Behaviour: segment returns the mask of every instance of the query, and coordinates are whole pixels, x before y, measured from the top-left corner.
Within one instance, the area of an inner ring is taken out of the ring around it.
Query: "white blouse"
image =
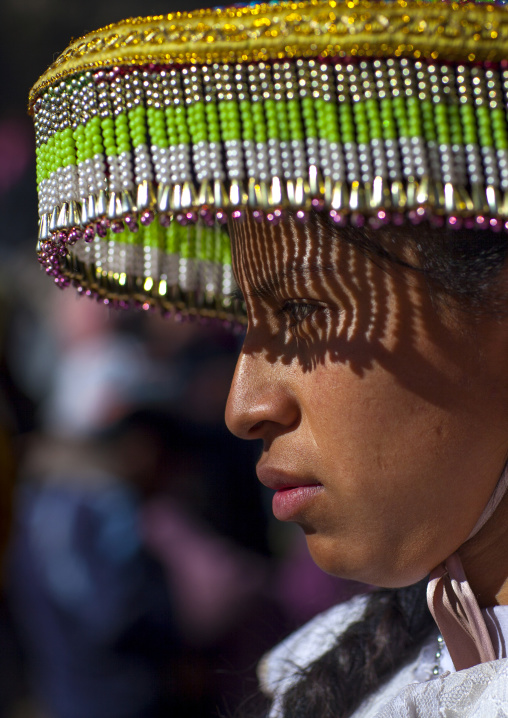
[[[508,606],[496,606],[482,611],[499,659],[455,673],[449,654],[436,629],[425,640],[415,658],[405,665],[376,692],[363,701],[354,714],[354,718],[495,718],[508,717],[508,660],[506,656],[506,640],[508,636]],[[307,666],[328,650],[349,625],[362,617],[367,600],[367,596],[358,596],[346,603],[338,605],[318,616],[286,639],[262,659],[258,672],[262,691],[274,701],[268,718],[282,718],[282,697],[298,678],[298,670]]]

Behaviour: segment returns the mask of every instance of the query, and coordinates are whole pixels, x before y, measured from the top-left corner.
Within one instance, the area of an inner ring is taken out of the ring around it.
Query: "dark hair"
[[[374,692],[412,656],[435,625],[426,604],[425,590],[426,580],[414,585],[393,590],[382,589],[369,595],[364,617],[350,626],[330,650],[306,668],[299,671],[298,679],[283,698],[283,718],[348,718],[365,698]],[[436,301],[445,304],[450,303],[466,312],[472,319],[484,316],[506,317],[508,312],[508,290],[499,278],[508,252],[508,241],[505,233],[486,230],[440,228],[424,223],[420,225],[385,226],[377,229],[348,227],[338,229],[327,216],[315,214],[310,220],[320,232],[328,232],[355,246],[376,262],[388,268],[398,266],[424,275]]]
[[[331,649],[307,668],[301,671],[298,682],[286,693],[283,703],[284,718],[348,718],[363,700],[374,691],[414,654],[421,642],[435,625],[427,607],[425,595],[426,581],[411,586],[394,590],[384,589],[373,592],[369,597],[363,618],[350,626]]]
[[[487,230],[440,228],[424,223],[414,226],[407,224],[397,226],[387,225],[374,230],[368,226],[357,228],[349,226],[340,230],[340,239],[353,245],[376,261],[382,261],[385,267],[393,265],[412,270],[425,276],[434,295],[442,301],[447,298],[457,306],[476,316],[506,316],[508,309],[508,297],[507,286],[497,281],[508,254],[508,238],[505,232],[495,232]],[[338,231],[328,217],[324,218],[316,215],[317,224],[325,223],[329,231]]]

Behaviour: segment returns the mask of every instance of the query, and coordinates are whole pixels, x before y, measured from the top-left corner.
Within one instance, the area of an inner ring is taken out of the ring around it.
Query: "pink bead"
[[[242,214],[241,210],[234,210],[232,213],[232,218],[235,220],[239,220],[242,218]]]
[[[220,224],[226,224],[228,220],[227,218],[227,214],[222,210],[217,210],[216,213],[215,218],[216,216],[216,221]]]
[[[261,224],[264,220],[264,213],[261,211],[263,210],[255,209],[252,214],[255,221]]]
[[[324,210],[325,208],[325,203],[323,199],[319,198],[315,198],[311,200],[311,205],[314,210],[320,212]]]
[[[308,218],[308,213],[304,210],[301,209],[296,212],[295,217],[296,221],[301,224],[305,224],[307,222]]]

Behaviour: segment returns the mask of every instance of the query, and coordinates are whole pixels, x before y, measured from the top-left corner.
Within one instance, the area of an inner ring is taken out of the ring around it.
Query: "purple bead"
[[[462,225],[462,220],[460,217],[456,217],[455,215],[450,216],[452,217],[448,217],[448,221],[447,222],[448,226],[452,228],[453,229],[461,229]]]
[[[55,238],[57,242],[64,243],[67,241],[67,232],[63,230],[61,230],[57,233]]]
[[[474,229],[475,225],[475,219],[472,217],[468,217],[464,219],[464,227],[467,229]]]
[[[304,210],[301,209],[296,211],[295,217],[296,221],[301,224],[305,224],[307,222],[308,218],[308,213]]]
[[[111,226],[111,222],[108,218],[104,217],[103,217],[99,220],[98,224],[103,228],[106,230],[110,228]]]
[[[228,220],[227,218],[227,214],[222,210],[217,210],[216,215],[215,214],[216,219],[219,224],[226,224]]]
[[[266,217],[267,221],[274,225],[278,225],[283,218],[284,214],[282,209],[278,208],[276,208],[271,212],[267,213]]]
[[[122,233],[124,230],[124,223],[120,220],[116,220],[112,222],[111,227],[112,232],[116,234]]]
[[[172,220],[171,215],[163,213],[164,214],[160,214],[158,219],[159,223],[162,227],[169,227],[171,223]]]
[[[418,209],[409,211],[408,216],[409,219],[412,224],[416,225],[420,224],[423,220],[425,215],[425,211],[423,208],[419,207]],[[419,211],[423,209],[423,213]]]
[[[325,202],[323,199],[319,198],[315,198],[311,200],[311,205],[314,210],[320,212],[324,210],[325,208]]]
[[[83,231],[78,228],[73,228],[70,232],[68,238],[68,243],[72,245],[73,245],[83,237]]]
[[[261,210],[257,209],[252,212],[253,217],[256,222],[261,223],[264,221],[264,214]]]
[[[151,224],[154,220],[155,216],[153,211],[151,210],[145,210],[141,215],[139,220],[143,226],[147,226]]]
[[[476,227],[480,229],[483,229],[487,227],[488,223],[486,218],[482,215],[478,215],[475,219],[476,219]]]
[[[137,218],[133,215],[128,214],[124,218],[125,225],[126,225],[128,229],[132,232],[136,232],[140,229],[137,222]]]
[[[242,217],[242,211],[237,209],[232,212],[232,218],[235,220],[240,220]]]
[[[373,229],[379,229],[384,224],[377,216],[373,216],[368,219],[368,225]]]
[[[99,237],[103,238],[107,236],[107,227],[103,226],[104,225],[100,222],[98,223],[97,223],[95,232]]]
[[[429,218],[429,222],[432,227],[439,228],[443,228],[445,224],[445,219],[444,217],[440,215],[432,214]]]
[[[347,222],[346,217],[340,213],[333,209],[329,211],[329,215],[332,220],[336,225],[341,226],[345,226]]]
[[[95,231],[93,227],[89,226],[85,228],[84,233],[84,241],[88,243],[92,242],[95,236]]]
[[[182,213],[178,213],[175,218],[178,223],[183,226],[185,226],[189,223],[186,215]]]
[[[492,231],[497,232],[501,231],[503,229],[503,225],[501,221],[499,219],[495,218],[491,218],[489,222],[490,228]]]
[[[214,214],[210,208],[204,205],[199,211],[199,216],[204,222],[207,226],[213,226],[215,222]]]
[[[350,218],[351,225],[358,228],[363,227],[365,223],[365,216],[359,213],[353,213]]]

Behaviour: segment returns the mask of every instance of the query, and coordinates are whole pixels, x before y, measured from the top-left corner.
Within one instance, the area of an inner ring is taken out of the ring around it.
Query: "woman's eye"
[[[298,301],[286,301],[282,307],[281,311],[289,320],[289,327],[296,327],[321,307],[314,303]]]

